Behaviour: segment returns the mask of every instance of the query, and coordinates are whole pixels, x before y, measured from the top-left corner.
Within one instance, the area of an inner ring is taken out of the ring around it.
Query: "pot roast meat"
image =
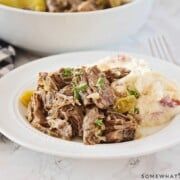
[[[110,1],[108,0],[46,0],[47,8],[48,11],[51,12],[73,12],[90,11],[94,11],[94,10],[110,8]]]
[[[72,75],[70,74],[66,74],[64,73],[68,70],[66,68],[62,68],[58,71],[53,73],[39,73],[38,84],[38,88],[37,88],[38,90],[42,89],[46,91],[58,91],[66,86],[71,84],[72,79]],[[73,69],[72,70],[73,72]]]
[[[138,123],[135,118],[131,115],[125,115],[120,113],[114,112],[108,112],[107,117],[105,123],[106,130],[105,131],[106,142],[111,143],[118,142],[129,141],[135,139],[136,131]]]
[[[47,7],[49,12],[61,12],[68,8],[69,8],[69,4],[68,0],[47,0],[46,3],[47,3]]]
[[[72,132],[73,136],[79,136],[81,137],[83,133],[82,128],[84,114],[83,113],[83,108],[80,106],[74,105],[76,106],[67,105],[69,106],[65,106],[60,109],[60,112],[64,114],[67,118],[68,122],[71,124],[72,128]]]
[[[45,111],[44,106],[41,95],[37,93],[34,93],[32,97],[31,103],[29,104],[28,108],[28,112],[27,117],[30,122],[34,127],[47,134],[58,137],[63,139],[70,140],[72,137],[72,127],[70,123],[66,120],[56,118],[52,118],[48,116],[47,117],[47,112]]]
[[[115,103],[116,96],[112,87],[111,88],[111,83],[117,79],[124,77],[130,72],[126,70],[118,68],[111,69],[103,72],[99,70],[97,66],[91,66],[93,67],[69,68],[61,68],[60,70],[53,73],[39,73],[38,86],[32,97],[28,107],[27,117],[32,126],[47,134],[68,140],[78,136],[83,138],[83,142],[90,145],[94,144],[105,143],[119,142],[132,140],[134,139],[138,122],[136,120],[133,116],[110,111]]]
[[[37,123],[33,122],[32,121],[32,126],[36,128],[42,132],[49,135],[63,139],[67,140],[71,140],[72,138],[72,128],[70,124],[66,121],[58,119],[51,119],[53,120],[49,120],[49,124],[51,124],[51,126],[49,127],[44,127]]]
[[[87,75],[86,70],[83,66],[82,68],[77,69],[74,71],[74,75],[72,81],[73,84],[75,84],[75,86],[86,85],[87,87],[85,92],[81,92],[79,93],[80,97],[80,101],[81,100],[83,105],[86,106],[92,104],[92,102],[90,98],[88,98],[88,95],[91,94],[91,90],[88,83],[87,79]]]
[[[47,0],[47,5],[48,11],[53,12],[64,12],[68,11],[72,12],[77,11],[78,6],[82,3],[82,0]]]
[[[46,115],[46,111],[44,110],[44,106],[40,94],[36,93],[34,93],[31,99],[31,102],[28,107],[27,117],[30,122],[38,123],[39,124],[45,127],[49,124],[47,124]]]
[[[104,72],[106,76],[106,77],[109,81],[111,83],[116,80],[122,78],[126,76],[130,73],[130,71],[124,68],[111,68],[113,69],[109,69],[105,71]]]
[[[46,82],[45,84],[46,80],[46,79],[48,75],[48,73],[44,72],[40,72],[38,75],[38,81],[37,90],[45,89],[45,87],[46,85],[45,86]]]
[[[65,85],[67,85],[71,84],[73,76],[74,69],[72,68],[62,68],[56,73],[60,74],[61,77]]]
[[[86,1],[82,2],[77,8],[77,11],[81,12],[88,11],[92,11],[96,10],[96,8],[95,4],[91,1]]]
[[[56,96],[56,92],[54,91],[46,91],[42,89],[38,91],[40,92],[39,93],[41,96],[42,100],[45,111],[47,111],[48,112],[52,107],[54,103],[54,100]]]
[[[105,141],[105,139],[102,135],[104,129],[105,129],[104,125],[100,126],[98,126],[96,125],[96,121],[99,119],[104,119],[104,115],[99,113],[99,112],[98,108],[94,107],[90,109],[88,109],[83,121],[83,143],[86,144],[91,145],[95,144],[99,144],[101,142]]]
[[[64,106],[63,106],[59,108],[58,106],[54,106],[48,113],[48,115],[47,119],[54,120],[59,119],[67,121],[72,127],[72,135],[75,136],[82,136],[82,126],[84,114],[84,110],[83,107],[76,105],[69,104]]]
[[[67,121],[66,120],[58,119],[59,118],[55,119],[47,118],[48,119],[48,123],[50,126],[50,131],[47,132],[51,134],[54,136],[67,140],[71,140],[72,136],[73,136],[73,132],[71,124]]]
[[[94,66],[87,69],[87,77],[89,86],[92,90],[92,93],[97,93],[99,94],[99,98],[94,98],[92,99],[94,103],[98,108],[102,109],[106,109],[110,106],[114,104],[115,99],[115,95],[112,88],[111,89],[110,84],[105,75],[105,74],[98,69],[97,66]],[[102,87],[98,87],[97,82],[98,84],[99,79],[102,79],[103,83],[102,81],[101,85],[102,83]]]
[[[50,74],[46,73],[39,73],[38,86],[39,91],[41,89],[42,89],[46,91],[57,91],[61,88],[65,86],[66,84],[62,78],[61,78],[60,74],[55,72],[55,73]]]
[[[72,91],[71,94],[71,96],[70,93],[70,88],[68,88],[67,86],[65,87],[59,91],[48,91],[40,90],[39,93],[41,96],[43,102],[44,108],[48,113],[49,115],[49,112],[53,111],[58,108],[68,105],[70,105],[71,103],[72,107],[75,103],[74,99],[72,95]],[[65,92],[63,91],[68,90]],[[69,94],[67,95],[65,94]],[[68,95],[70,95],[69,97]]]
[[[61,77],[59,73],[53,73],[49,75],[49,77],[54,85],[55,88],[56,86],[56,89],[54,88],[56,90],[59,90],[65,86],[66,84],[63,78]]]
[[[59,92],[67,96],[73,96],[73,88],[72,84],[68,84],[70,85],[66,85],[64,88],[60,89],[60,91]]]

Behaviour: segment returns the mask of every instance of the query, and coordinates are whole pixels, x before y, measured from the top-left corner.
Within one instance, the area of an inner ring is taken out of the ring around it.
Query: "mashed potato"
[[[142,74],[146,72],[149,72],[150,70],[148,63],[142,59],[137,59],[129,55],[125,54],[122,55],[118,55],[113,57],[106,57],[106,58],[99,61],[99,63],[98,68],[102,70],[103,71],[108,70],[110,68],[114,68],[118,67],[122,68],[126,68],[132,72],[127,76],[129,79],[129,75],[133,75]]]
[[[142,126],[153,126],[160,125],[167,122],[173,118],[177,113],[180,113],[180,102],[178,102],[180,99],[180,88],[174,83],[169,80],[165,77],[160,74],[152,72],[148,72],[150,73],[146,73],[142,76],[137,77],[137,78],[134,85],[141,95],[139,99],[138,98],[138,103],[137,107],[138,107],[140,112],[140,116],[142,120]]]
[[[173,82],[162,75],[158,73],[151,71],[148,65],[145,61],[141,60],[136,60],[130,56],[124,55],[122,56],[117,56],[113,58],[106,58],[103,63],[99,67],[104,70],[108,69],[108,67],[124,67],[132,71],[131,73],[123,78],[118,80],[112,84],[114,90],[118,92],[122,96],[126,93],[128,88],[132,89],[136,89],[140,96],[137,100],[137,106],[139,113],[138,115],[141,120],[141,125],[140,127],[141,135],[148,135],[160,129],[177,115],[180,111],[180,88]]]

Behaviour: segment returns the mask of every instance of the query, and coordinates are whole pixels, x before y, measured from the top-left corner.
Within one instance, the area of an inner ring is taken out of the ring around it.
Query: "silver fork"
[[[176,61],[171,49],[168,41],[165,37],[164,35],[157,35],[159,36],[155,36],[148,39],[148,43],[150,51],[152,56],[159,58],[163,60],[165,60],[175,64],[178,65],[178,63]]]

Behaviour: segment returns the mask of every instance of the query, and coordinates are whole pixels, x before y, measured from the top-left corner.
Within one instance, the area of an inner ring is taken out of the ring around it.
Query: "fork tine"
[[[162,35],[162,39],[164,42],[164,44],[166,48],[168,53],[171,60],[169,61],[171,61],[175,64],[177,64],[177,63],[172,52],[168,43],[164,35]]]
[[[154,52],[152,40],[149,38],[148,41],[150,51],[153,57],[154,56],[155,58],[155,52]]]
[[[167,60],[167,61],[171,62],[171,57],[170,59],[169,54],[165,45],[165,43],[163,37],[164,36],[158,36],[157,39],[159,43],[159,45],[163,55],[163,59]]]
[[[175,64],[177,64],[177,63],[174,57],[167,40],[166,39],[164,35],[160,35],[152,38],[149,38],[149,42],[148,40],[150,50],[152,55],[156,57],[158,57],[162,59],[166,60]]]
[[[158,58],[163,59],[163,53],[161,47],[157,38],[155,36],[153,39],[155,50],[156,48],[157,53],[157,57],[160,57]]]
[[[150,38],[149,41],[149,45],[151,53],[154,57],[158,57],[162,59],[163,56],[162,55],[161,51],[159,47],[159,44],[155,37],[154,38]]]

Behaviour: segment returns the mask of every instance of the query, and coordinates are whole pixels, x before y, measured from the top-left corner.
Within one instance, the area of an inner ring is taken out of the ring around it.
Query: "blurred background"
[[[129,37],[126,37],[123,39],[117,44],[102,47],[102,49],[113,50],[129,52],[133,52],[145,54],[150,54],[148,46],[148,39],[155,36],[161,35],[165,35],[170,45],[172,50],[175,57],[175,58],[179,58],[180,56],[180,50],[179,52],[180,44],[180,38],[179,34],[180,28],[180,24],[178,23],[180,19],[180,1],[176,0],[155,0],[154,6],[150,16],[148,20],[138,33]],[[34,59],[40,57],[36,55],[28,52],[29,51],[25,51],[18,49],[17,52],[17,57],[16,66],[18,66],[27,62]]]

